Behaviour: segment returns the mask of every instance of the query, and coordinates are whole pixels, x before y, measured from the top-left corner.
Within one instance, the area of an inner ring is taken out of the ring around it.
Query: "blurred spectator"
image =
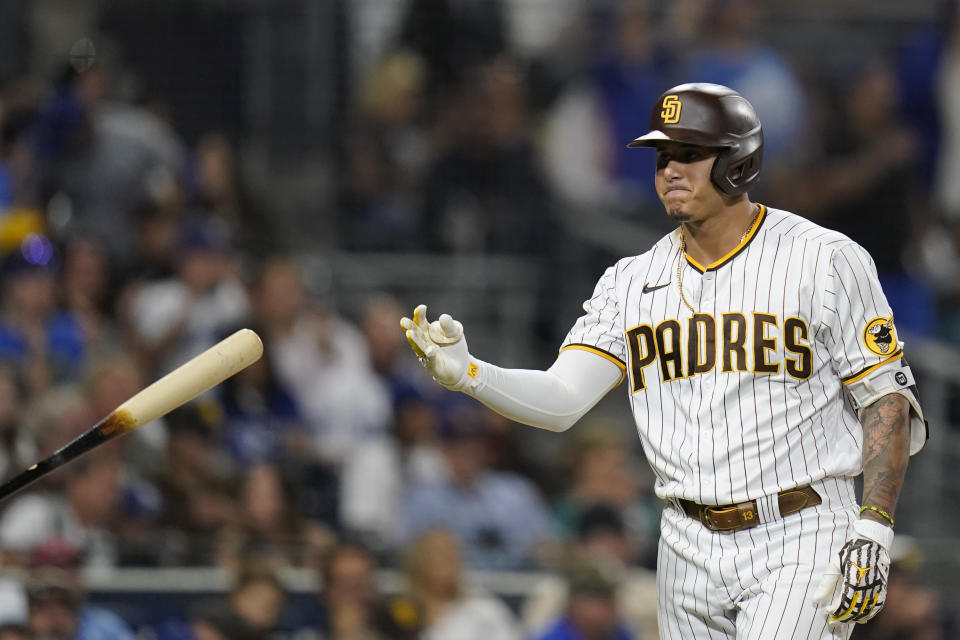
[[[22,387],[13,368],[6,365],[0,365],[0,478],[8,478],[33,463],[36,457],[36,445],[31,435],[22,425],[26,401]]]
[[[0,361],[12,363],[17,369],[31,394],[42,392],[53,384],[77,380],[86,355],[84,335],[81,326],[73,315],[56,309],[55,272],[59,265],[59,257],[48,237],[29,233],[18,248],[7,255],[0,263],[0,274],[3,284],[2,316],[0,316]]]
[[[608,505],[616,511],[632,543],[629,556],[623,559],[628,563],[638,563],[652,569],[656,563],[656,548],[659,535],[660,502],[653,493],[651,484],[641,479],[651,475],[645,471],[638,471],[643,463],[630,455],[630,442],[609,425],[596,422],[580,425],[573,435],[568,452],[570,463],[569,485],[553,505],[554,521],[559,531],[569,539],[575,538],[583,516],[598,505]]]
[[[658,638],[655,571],[651,569],[633,566],[632,561],[636,554],[637,541],[628,534],[621,512],[610,504],[597,503],[579,513],[576,535],[559,564],[563,568],[573,573],[566,576],[548,575],[535,584],[522,606],[522,619],[525,627],[530,634],[544,633],[548,627],[562,617],[576,595],[573,591],[579,588],[573,576],[595,577],[607,581],[612,589],[613,607],[618,626],[638,638]],[[557,623],[557,629],[577,626],[576,617],[570,609],[570,619]],[[593,609],[599,613],[611,614],[610,608],[595,601]],[[591,606],[588,598],[582,609],[590,610]],[[599,616],[609,622],[609,617]]]
[[[218,407],[195,402],[170,412],[165,418],[168,434],[165,461],[156,483],[162,495],[163,513],[161,519],[164,547],[159,554],[162,564],[195,566],[216,564],[216,533],[238,520],[238,508],[234,495],[235,478],[227,456],[218,446],[219,428]]]
[[[30,629],[29,627],[20,624],[11,623],[7,624],[0,624],[0,640],[34,640],[36,637]]]
[[[396,516],[403,495],[408,487],[421,481],[439,478],[447,472],[437,438],[439,433],[438,399],[436,387],[415,360],[409,358],[408,347],[402,332],[393,330],[404,313],[396,299],[380,293],[368,301],[363,310],[361,326],[369,352],[371,367],[392,399],[390,431],[372,438],[356,449],[345,461],[340,476],[340,513],[343,527],[380,553],[393,547]]]
[[[338,207],[338,231],[339,245],[348,250],[361,251],[393,251],[416,248],[421,230],[416,203],[412,193],[404,193],[391,183],[391,168],[381,147],[380,140],[371,135],[360,133],[351,137],[345,162],[345,172]]]
[[[254,560],[248,560],[240,568],[236,576],[229,598],[231,612],[255,635],[266,638],[277,628],[286,599],[286,591],[275,570],[254,555]]]
[[[106,253],[94,240],[82,237],[75,237],[68,240],[63,249],[63,265],[59,272],[58,295],[62,308],[74,318],[82,330],[87,349],[92,353],[120,350],[123,340],[112,308],[115,282]]]
[[[567,570],[566,579],[569,594],[564,614],[543,633],[534,637],[538,640],[634,640],[639,637],[628,631],[619,614],[616,596],[618,583],[616,578],[606,574],[599,564],[579,563]]]
[[[443,251],[522,252],[536,256],[550,248],[554,221],[551,215],[551,201],[531,137],[530,117],[522,72],[513,60],[502,58],[475,69],[451,94],[441,113],[441,149],[425,179],[423,187],[423,229],[429,249]]]
[[[126,567],[154,567],[162,564],[169,558],[165,554],[168,548],[166,532],[159,526],[162,520],[163,510],[162,495],[157,487],[145,478],[129,473],[124,481],[120,500],[119,515],[111,529],[115,536],[117,548],[117,564]]]
[[[256,556],[246,559],[237,569],[231,584],[229,595],[225,598],[198,602],[187,616],[187,620],[173,619],[166,621],[157,632],[157,640],[270,640],[276,636],[287,599],[287,592],[275,569]]]
[[[763,124],[765,165],[776,170],[784,168],[789,161],[801,158],[807,153],[804,145],[809,127],[805,94],[802,84],[790,65],[779,50],[762,42],[764,4],[746,0],[710,0],[708,9],[703,13],[703,27],[700,31],[708,40],[708,44],[700,51],[694,54],[681,74],[685,81],[718,83],[732,88],[750,100]]]
[[[361,114],[357,130],[348,138],[343,186],[339,198],[338,234],[341,246],[355,250],[409,250],[418,246],[422,229],[419,217],[419,188],[432,154],[432,141],[424,117],[423,96],[426,74],[422,60],[410,51],[397,51],[385,57],[367,80],[360,100]]]
[[[924,274],[940,295],[939,317],[941,336],[955,342],[960,336],[960,293],[956,277],[960,263],[960,182],[956,178],[960,165],[960,83],[957,79],[960,67],[960,14],[956,0],[945,0],[940,3],[937,19],[916,29],[906,42],[901,53],[899,76],[901,99],[907,123],[918,135],[919,151],[914,159],[917,179],[926,188],[923,194],[932,206],[933,215],[927,217],[919,251],[910,260],[922,266]]]
[[[235,252],[229,233],[222,222],[212,219],[189,219],[180,230],[177,272],[174,277],[154,283],[144,284],[133,296],[130,321],[136,340],[149,364],[148,371],[155,377],[168,373],[216,343],[227,329],[234,327],[247,317],[249,305],[246,292],[234,269]]]
[[[401,22],[399,44],[416,52],[424,59],[427,65],[431,94],[441,94],[452,87],[459,85],[469,78],[473,71],[506,51],[506,37],[502,3],[498,0],[409,0],[407,10]]]
[[[38,638],[46,640],[135,640],[136,636],[128,625],[118,616],[109,610],[91,605],[87,599],[80,576],[73,569],[47,566],[34,570],[28,583],[29,627]]]
[[[0,211],[6,224],[10,218],[30,219],[39,220],[41,215],[37,208],[38,201],[37,184],[38,176],[33,138],[37,115],[34,106],[26,104],[18,105],[12,100],[3,99],[4,110],[0,117]]]
[[[383,599],[377,587],[375,571],[377,567],[375,558],[364,548],[348,542],[339,544],[324,559],[322,570],[322,587],[318,594],[319,609],[315,612],[320,622],[316,625],[321,640],[408,640],[403,629],[393,627]]]
[[[552,541],[549,517],[545,504],[536,487],[526,478],[514,473],[493,471],[488,467],[487,427],[482,415],[488,409],[471,407],[450,413],[446,418],[443,430],[443,450],[448,472],[447,477],[419,483],[408,490],[401,503],[397,522],[399,543],[406,545],[426,530],[439,527],[449,530],[463,548],[467,563],[474,569],[523,570],[538,565],[538,554],[545,553]]]
[[[350,63],[351,85],[358,86],[373,74],[378,62],[387,55],[399,31],[400,23],[408,8],[407,2],[403,1],[384,4],[379,0],[354,0],[346,6],[348,24],[350,31],[347,41],[349,49],[348,59]]]
[[[668,44],[659,35],[663,30],[653,22],[648,0],[628,0],[602,10],[596,10],[594,19],[603,42],[598,59],[586,71],[582,80],[575,82],[561,95],[548,114],[544,150],[552,188],[566,201],[575,205],[633,211],[639,206],[646,208],[660,205],[653,198],[654,159],[646,154],[635,154],[626,148],[626,143],[636,137],[646,122],[649,107],[670,83],[672,58]],[[656,224],[660,219],[645,216],[643,222]]]
[[[7,550],[18,550],[26,554],[39,545],[60,540],[76,549],[85,566],[95,567],[114,566],[118,563],[115,537],[111,529],[118,511],[121,492],[120,467],[114,450],[102,447],[73,461],[58,472],[64,475],[64,492],[26,492],[13,499],[0,517],[0,545]]]
[[[274,256],[261,266],[253,286],[253,313],[258,326],[263,328],[265,340],[271,345],[270,357],[279,379],[292,393],[307,422],[311,439],[310,452],[316,458],[336,470],[360,442],[382,433],[388,425],[390,408],[388,395],[371,370],[366,347],[360,332],[331,309],[320,306],[309,299],[300,267],[292,258]]]
[[[341,476],[341,517],[344,528],[360,537],[375,550],[382,552],[393,547],[396,542],[393,538],[395,525],[404,495],[410,487],[441,480],[446,477],[447,469],[438,439],[440,417],[434,405],[417,389],[411,386],[394,388],[394,422],[390,433],[374,439],[357,448],[346,461]]]
[[[361,317],[361,327],[367,346],[372,369],[389,388],[394,389],[399,385],[404,392],[411,383],[419,387],[421,382],[425,392],[434,392],[436,386],[419,364],[409,356],[408,345],[402,331],[394,330],[405,312],[399,301],[391,295],[376,292],[365,302]]]
[[[125,281],[126,287],[118,298],[118,312],[123,318],[128,312],[125,306],[131,303],[131,289],[135,289],[137,285],[147,282],[160,281],[173,277],[176,273],[184,214],[179,203],[155,203],[147,201],[135,206],[131,214],[136,226],[136,238],[138,254],[138,261],[127,269]]]
[[[336,540],[328,527],[302,517],[296,507],[293,488],[283,477],[279,468],[268,464],[256,464],[247,469],[239,488],[239,519],[219,532],[218,559],[220,565],[229,568],[241,566],[244,558],[253,555],[271,563],[275,567],[318,567],[322,556]]]
[[[77,518],[73,514],[66,488],[74,473],[81,473],[88,467],[67,465],[64,469],[43,476],[19,493],[6,500],[0,515],[0,551],[8,565],[22,568],[33,545],[51,538],[61,538],[64,532],[60,529],[68,530],[75,536],[73,542],[82,548],[85,540],[77,541],[77,537],[84,538],[83,528],[78,532]],[[22,412],[18,432],[23,439],[24,445],[33,451],[28,464],[47,457],[86,431],[96,421],[88,399],[76,385],[66,385],[53,388],[30,399]],[[116,456],[119,441],[100,446],[97,454],[101,456]],[[105,505],[114,497],[112,491],[116,488],[109,485],[104,488]],[[82,492],[84,501],[90,500],[90,482],[83,482]],[[97,545],[109,557],[113,556],[111,544]],[[95,543],[111,536],[98,528]],[[99,564],[104,554],[97,553],[94,564]],[[98,509],[96,504],[90,506],[92,516]],[[17,473],[23,468],[9,471]]]
[[[434,529],[423,532],[405,552],[404,567],[406,582],[405,592],[391,602],[390,611],[395,625],[409,633],[419,630],[419,635],[412,636],[425,640],[519,640],[521,633],[512,613],[500,599],[468,587],[464,583],[458,542],[454,537],[442,529]]]
[[[275,464],[296,464],[305,454],[309,445],[309,437],[305,429],[305,422],[296,401],[277,375],[273,362],[269,357],[264,357],[222,383],[217,389],[217,398],[224,411],[223,444],[234,461],[240,466],[244,466],[263,462]],[[269,341],[264,347],[266,354],[271,352]]]
[[[942,0],[937,2],[938,10],[933,20],[920,22],[904,39],[898,48],[897,66],[898,106],[906,124],[917,133],[919,147],[916,170],[925,192],[929,192],[937,179],[938,175],[944,126],[953,113],[946,104],[949,100],[949,90],[945,91],[940,86],[949,83],[956,73],[950,67],[955,59],[956,35],[959,26],[956,0]]]
[[[15,627],[26,623],[28,619],[28,610],[27,594],[22,578],[23,571],[14,571],[4,570],[0,575],[0,631],[8,626]],[[3,640],[3,636],[0,632],[0,640]]]
[[[927,143],[936,135],[936,148],[922,147],[923,152],[933,151],[930,157],[918,156],[920,162],[936,161],[932,171],[922,177],[933,178],[932,193],[935,206],[946,218],[956,224],[960,222],[960,188],[956,179],[960,166],[960,118],[957,113],[960,106],[960,61],[960,12],[954,0],[941,3],[941,13],[938,20],[924,30],[923,34],[928,40],[918,43],[927,53],[928,59],[910,66],[902,79],[906,86],[901,91],[908,99],[919,94],[928,97],[929,103],[919,100],[906,104],[920,111],[920,104],[927,108],[921,111],[923,118],[914,118],[910,124],[921,127],[921,142]],[[914,48],[914,55],[923,55]]]
[[[253,258],[266,256],[277,250],[276,226],[271,224],[264,212],[255,202],[243,179],[238,156],[232,143],[222,133],[210,132],[200,137],[195,149],[192,170],[187,179],[186,206],[190,215],[198,217],[212,216],[226,225],[235,239],[237,248],[244,256]]]
[[[167,124],[146,110],[132,104],[111,100],[112,71],[105,51],[100,51],[95,64],[81,71],[66,64],[52,96],[42,108],[37,125],[37,146],[46,184],[45,193],[61,193],[68,211],[58,232],[66,236],[81,233],[94,238],[104,247],[112,262],[122,271],[137,261],[134,222],[129,213],[135,204],[145,199],[159,200],[170,197],[175,188],[174,178],[180,173],[184,154],[181,142]]]
[[[401,49],[384,56],[362,86],[358,100],[365,123],[374,135],[383,136],[385,144],[383,150],[396,173],[396,183],[401,186],[411,186],[415,184],[430,150],[424,110],[424,93],[427,74],[422,58],[412,51]]]
[[[817,159],[808,179],[805,214],[826,226],[844,233],[867,249],[874,261],[887,298],[895,315],[898,328],[916,335],[929,335],[935,328],[932,291],[907,264],[911,261],[908,253],[922,234],[926,223],[920,207],[916,167],[918,147],[915,133],[903,124],[896,110],[896,80],[889,66],[881,60],[874,59],[857,65],[843,74],[840,109],[824,134],[825,158]]]
[[[582,45],[582,34],[577,33],[582,18],[588,4],[585,0],[502,0],[509,49],[523,60],[533,64],[550,64],[553,58],[563,58],[565,54],[575,53],[582,54],[578,45]]]
[[[30,598],[30,626],[33,632],[43,637],[59,640],[73,640],[79,630],[78,604],[74,595],[65,590],[47,586],[39,587],[34,588]]]

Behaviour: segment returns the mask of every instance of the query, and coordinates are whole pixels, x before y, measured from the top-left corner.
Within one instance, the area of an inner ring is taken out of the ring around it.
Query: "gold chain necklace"
[[[695,309],[691,303],[686,298],[683,286],[683,264],[686,246],[682,228],[680,234],[680,251],[678,255],[677,266],[677,279],[680,296],[682,301],[691,312],[695,314]],[[756,205],[757,210],[753,218],[736,245],[738,246],[743,243],[758,221],[762,208],[758,205]]]

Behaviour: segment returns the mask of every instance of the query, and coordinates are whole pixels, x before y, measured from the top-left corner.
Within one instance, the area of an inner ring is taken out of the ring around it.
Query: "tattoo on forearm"
[[[910,406],[906,398],[898,394],[889,394],[864,409],[861,417],[864,438],[863,455],[863,494],[862,503],[875,506],[893,514],[904,478],[909,455],[909,436]]]

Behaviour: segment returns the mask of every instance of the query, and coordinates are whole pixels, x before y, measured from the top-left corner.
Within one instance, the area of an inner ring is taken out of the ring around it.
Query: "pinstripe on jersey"
[[[893,366],[903,345],[895,343],[885,355],[869,348],[864,338],[868,323],[892,317],[870,256],[851,239],[785,211],[763,207],[754,231],[721,261],[705,266],[683,256],[683,286],[696,314],[684,305],[678,292],[676,272],[680,249],[679,229],[667,235],[642,255],[623,259],[606,270],[561,348],[588,348],[626,366],[631,406],[643,447],[657,478],[657,494],[662,498],[683,498],[706,504],[724,504],[758,498],[826,478],[858,475],[861,469],[862,430],[856,415],[844,398],[842,383],[875,366]]]

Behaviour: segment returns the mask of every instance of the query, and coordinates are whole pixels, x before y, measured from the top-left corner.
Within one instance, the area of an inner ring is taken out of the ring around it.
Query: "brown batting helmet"
[[[745,193],[758,181],[762,159],[763,136],[760,122],[752,105],[740,94],[725,86],[706,83],[692,83],[676,86],[662,94],[652,110],[650,121],[650,132],[630,142],[627,147],[655,147],[661,143],[669,141],[719,149],[711,174],[712,182],[721,192],[732,195]]]

